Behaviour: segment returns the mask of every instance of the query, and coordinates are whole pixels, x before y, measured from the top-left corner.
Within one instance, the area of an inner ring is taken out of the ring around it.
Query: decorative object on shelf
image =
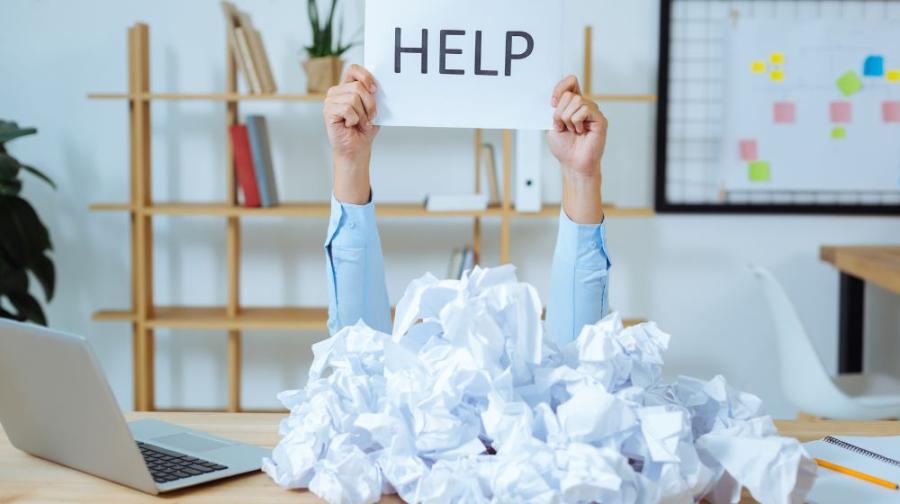
[[[317,0],[307,0],[308,12],[313,38],[312,45],[305,47],[310,59],[302,64],[307,76],[307,89],[309,93],[324,93],[331,87],[339,83],[344,63],[341,58],[346,51],[353,47],[354,43],[342,44],[341,39],[341,31],[339,27],[336,42],[334,38],[334,18],[338,0],[332,0],[328,16],[324,24],[320,23],[319,11]]]
[[[36,128],[21,128],[14,122],[0,121],[0,301],[6,300],[14,311],[9,311],[0,303],[0,317],[46,325],[47,321],[43,309],[37,299],[29,293],[29,272],[39,281],[48,302],[53,298],[55,286],[55,267],[48,254],[52,249],[49,232],[29,202],[21,197],[22,181],[19,177],[21,171],[29,172],[55,189],[55,184],[48,176],[35,168],[21,163],[7,152],[5,144],[13,139],[37,133]]]

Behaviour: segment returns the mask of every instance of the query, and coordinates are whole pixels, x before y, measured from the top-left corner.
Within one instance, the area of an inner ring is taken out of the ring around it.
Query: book
[[[496,162],[495,161],[495,151],[493,145],[489,144],[482,144],[480,153],[482,169],[487,182],[487,193],[489,206],[499,205],[501,202]]]
[[[458,248],[452,251],[451,254],[450,260],[448,265],[447,276],[448,279],[459,279],[460,275],[459,274],[464,262],[463,250]]]
[[[427,211],[432,212],[475,211],[482,211],[487,209],[488,205],[488,197],[484,194],[464,194],[460,195],[429,195],[426,200],[425,204]]]
[[[248,14],[239,10],[234,4],[222,0],[221,5],[226,18],[226,24],[228,31],[228,35],[238,69],[244,76],[250,94],[276,93],[277,91],[266,51],[260,33],[254,29]]]
[[[278,205],[278,196],[267,124],[265,117],[257,115],[251,115],[246,117],[246,124],[253,157],[255,172],[259,190],[262,207],[272,207]]]
[[[463,264],[460,270],[459,278],[461,279],[466,272],[470,272],[474,268],[476,259],[474,250],[472,247],[466,246],[464,249],[463,260]]]
[[[267,94],[273,94],[277,93],[277,88],[263,41],[260,32],[253,28],[250,32],[251,51],[254,58],[255,65],[259,72],[261,80],[262,91]]]
[[[262,94],[263,90],[257,69],[256,68],[250,47],[249,36],[247,32],[244,28],[239,26],[235,28],[235,34],[238,45],[238,51],[244,61],[244,66],[251,91],[254,94]]]
[[[896,483],[900,480],[900,437],[869,437],[829,436],[824,439],[803,444],[810,456],[872,476]],[[820,467],[817,473],[817,479],[808,497],[809,501],[822,504],[855,502],[871,504],[894,502],[900,502],[900,492],[830,469]]]
[[[232,145],[232,150],[234,159],[235,175],[239,186],[244,196],[243,201],[245,207],[260,207],[261,203],[259,189],[257,182],[247,127],[241,124],[237,124],[230,127],[229,131]]]

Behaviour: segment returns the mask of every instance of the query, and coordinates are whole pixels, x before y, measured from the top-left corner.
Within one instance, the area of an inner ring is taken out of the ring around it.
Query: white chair
[[[773,317],[777,347],[781,385],[789,401],[804,413],[829,419],[864,420],[895,419],[900,417],[900,381],[890,376],[879,374],[856,374],[833,377],[829,375],[811,342],[791,302],[777,279],[768,271],[751,265],[751,270],[761,281],[767,302]]]

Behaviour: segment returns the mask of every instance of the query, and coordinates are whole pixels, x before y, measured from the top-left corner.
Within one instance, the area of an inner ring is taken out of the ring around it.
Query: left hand
[[[608,122],[595,102],[582,96],[578,79],[574,76],[569,76],[560,82],[553,91],[552,104],[555,108],[554,119],[555,130],[548,132],[548,139],[551,151],[561,164],[564,170],[570,170],[581,176],[592,176],[600,174],[600,163],[605,150]]]
[[[552,99],[552,104],[555,108],[554,119],[555,130],[548,132],[548,141],[551,151],[561,164],[563,180],[563,208],[567,216],[573,221],[579,224],[598,224],[603,222],[604,216],[602,207],[601,186],[602,179],[601,162],[605,150],[608,122],[595,102],[582,96],[577,77],[569,76],[560,82],[555,88]]]

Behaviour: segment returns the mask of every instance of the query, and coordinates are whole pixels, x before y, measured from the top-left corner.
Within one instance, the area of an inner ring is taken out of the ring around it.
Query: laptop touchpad
[[[227,447],[231,445],[207,438],[194,435],[187,433],[179,433],[161,437],[153,438],[154,441],[185,451],[196,452],[204,452]]]

